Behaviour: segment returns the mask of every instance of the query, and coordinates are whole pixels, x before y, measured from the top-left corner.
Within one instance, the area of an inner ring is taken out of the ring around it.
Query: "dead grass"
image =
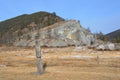
[[[116,51],[106,51],[104,52],[100,51],[84,50],[79,50],[75,51],[74,47],[62,48],[42,48],[42,53],[43,51],[42,58],[44,63],[47,63],[47,66],[44,74],[40,75],[35,75],[34,72],[36,72],[36,65],[35,50],[32,48],[26,48],[8,47],[0,47],[0,65],[4,65],[5,66],[0,66],[0,80],[120,80],[120,52]],[[99,55],[99,65],[97,62],[97,55]]]

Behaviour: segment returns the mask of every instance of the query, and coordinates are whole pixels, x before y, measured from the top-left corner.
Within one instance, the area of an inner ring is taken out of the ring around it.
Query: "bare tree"
[[[41,57],[41,48],[39,38],[40,36],[39,31],[35,37],[35,46],[36,52],[37,64],[37,70],[36,74],[42,74],[44,71],[43,65]]]

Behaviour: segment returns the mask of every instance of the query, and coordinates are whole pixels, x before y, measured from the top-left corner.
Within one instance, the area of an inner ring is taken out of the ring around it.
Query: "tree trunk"
[[[43,65],[41,57],[41,52],[40,43],[38,39],[38,37],[36,37],[35,46],[36,52],[37,64],[37,74],[42,74],[44,72]]]

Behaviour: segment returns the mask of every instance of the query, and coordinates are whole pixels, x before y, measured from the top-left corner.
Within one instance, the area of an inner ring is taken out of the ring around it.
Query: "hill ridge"
[[[120,29],[116,30],[105,35],[109,41],[120,43]]]
[[[10,19],[3,21],[0,22],[0,43],[11,43],[15,41],[15,39],[23,35],[26,29],[28,30],[26,31],[31,31],[35,29],[39,29],[53,24],[57,22],[64,21],[64,19],[58,16],[57,16],[55,12],[51,13],[43,11],[40,11],[40,12],[29,14],[24,14]],[[34,24],[38,25],[33,28],[32,26],[27,26],[32,23],[36,23]]]

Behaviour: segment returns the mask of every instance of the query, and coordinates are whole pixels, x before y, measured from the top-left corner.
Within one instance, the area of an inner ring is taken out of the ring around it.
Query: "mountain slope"
[[[10,19],[9,19],[5,21],[0,22],[0,43],[11,43],[13,42],[21,36],[29,31],[31,31],[42,28],[46,26],[52,25],[53,24],[57,22],[64,21],[64,19],[56,15],[55,12],[51,13],[45,12],[39,12],[31,14],[26,14]]]
[[[54,13],[42,12],[37,12],[39,13],[29,14],[31,15],[25,14],[11,19],[1,22],[0,23],[0,44],[9,44],[17,46],[34,46],[35,41],[35,37],[38,33],[39,35],[39,39],[41,43],[41,46],[54,47],[72,46],[79,46],[77,45],[89,46],[95,42],[95,39],[93,34],[88,30],[87,30],[80,25],[79,21],[73,20],[65,20],[62,18],[58,16]]]
[[[109,40],[113,42],[120,42],[120,29],[117,30],[112,32],[105,35],[108,39]]]

